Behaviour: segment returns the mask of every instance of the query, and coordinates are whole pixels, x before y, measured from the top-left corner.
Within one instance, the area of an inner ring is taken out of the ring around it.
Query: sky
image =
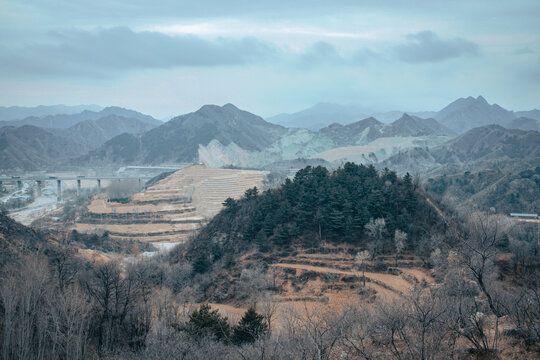
[[[298,111],[321,101],[360,106],[377,111],[402,110],[409,111],[438,110],[457,98],[482,95],[490,102],[512,110],[529,110],[540,106],[540,0],[493,1],[381,0],[373,1],[351,0],[314,1],[162,0],[145,1],[141,0],[0,0],[0,106],[72,105],[85,104],[114,105],[134,109],[162,119],[197,110],[201,105],[230,103],[262,116]]]

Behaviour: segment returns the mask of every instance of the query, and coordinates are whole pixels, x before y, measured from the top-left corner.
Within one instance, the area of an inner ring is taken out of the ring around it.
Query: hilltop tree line
[[[246,247],[256,246],[262,251],[294,245],[307,246],[318,246],[322,241],[359,245],[376,239],[378,249],[388,252],[394,249],[394,235],[396,231],[407,234],[407,248],[412,249],[437,225],[443,225],[418,189],[410,174],[400,177],[388,169],[378,172],[374,167],[348,163],[332,173],[323,167],[307,167],[297,172],[293,180],[287,179],[281,187],[260,193],[257,188],[247,190],[244,197],[239,200],[228,198],[224,203],[224,208],[200,233],[194,241],[190,242],[191,254],[197,259],[196,268],[203,271],[209,265],[205,254],[211,254],[217,261],[227,252],[243,251]],[[378,219],[382,220],[384,224],[377,239],[372,238],[368,225]]]
[[[465,203],[483,211],[494,211],[498,213],[509,213],[513,212],[534,213],[538,212],[540,208],[540,166],[516,172],[505,172],[498,170],[485,170],[474,173],[467,171],[461,174],[449,175],[442,175],[428,179],[424,185],[425,190],[437,198],[449,203],[454,207]]]

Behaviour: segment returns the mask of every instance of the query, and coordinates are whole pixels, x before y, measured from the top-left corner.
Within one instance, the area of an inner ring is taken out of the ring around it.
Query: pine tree
[[[227,318],[220,315],[218,310],[212,310],[210,304],[202,304],[199,309],[194,311],[190,314],[189,319],[185,324],[179,325],[173,325],[173,327],[180,331],[185,331],[192,337],[198,340],[209,336],[213,337],[217,340],[222,341],[227,341],[230,337],[230,328]]]
[[[222,204],[226,209],[231,210],[235,209],[237,205],[236,201],[233,198],[229,197],[222,203]]]
[[[257,340],[261,336],[268,332],[268,328],[264,320],[264,316],[256,312],[254,308],[249,308],[243,316],[239,323],[233,328],[233,332],[232,339],[233,343],[239,345],[245,343],[251,343]]]
[[[273,237],[272,238],[273,242],[277,245],[282,246],[288,246],[290,243],[290,238],[286,227],[280,224],[275,228]]]
[[[255,187],[246,190],[244,195],[246,199],[246,200],[250,200],[256,198],[258,195],[258,191],[257,187]]]
[[[201,274],[209,270],[211,265],[207,257],[204,253],[201,253],[195,260],[192,265],[193,271],[194,273]]]
[[[262,230],[258,232],[255,238],[255,242],[258,246],[260,251],[265,252],[267,252],[269,249],[269,244],[268,239],[264,231]]]

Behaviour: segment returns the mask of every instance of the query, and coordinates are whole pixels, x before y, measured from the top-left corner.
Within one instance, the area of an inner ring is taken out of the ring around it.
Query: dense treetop
[[[410,175],[398,177],[394,171],[385,170],[378,172],[374,167],[348,163],[332,173],[323,167],[307,167],[297,172],[293,180],[287,179],[282,186],[259,194],[256,188],[249,189],[241,200],[227,199],[224,203],[224,208],[200,233],[194,241],[190,242],[190,253],[198,257],[202,251],[207,254],[209,249],[215,257],[221,257],[224,253],[243,251],[252,244],[264,251],[272,247],[285,247],[291,245],[316,246],[322,241],[358,245],[369,239],[364,226],[372,219],[384,218],[386,225],[383,238],[388,244],[396,229],[409,234],[409,247],[429,230],[438,221],[431,208],[426,204],[425,199],[417,190]],[[383,247],[390,245],[379,244]]]

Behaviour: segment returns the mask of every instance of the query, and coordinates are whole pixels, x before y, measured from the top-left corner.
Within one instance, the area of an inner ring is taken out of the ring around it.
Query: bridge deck
[[[86,180],[91,180],[95,181],[100,180],[129,180],[136,179],[134,180],[143,179],[151,179],[153,176],[137,176],[139,177],[131,176],[91,176],[77,177],[70,176],[48,177],[32,176],[24,177],[0,177],[0,181],[50,181],[59,180],[63,181]]]

